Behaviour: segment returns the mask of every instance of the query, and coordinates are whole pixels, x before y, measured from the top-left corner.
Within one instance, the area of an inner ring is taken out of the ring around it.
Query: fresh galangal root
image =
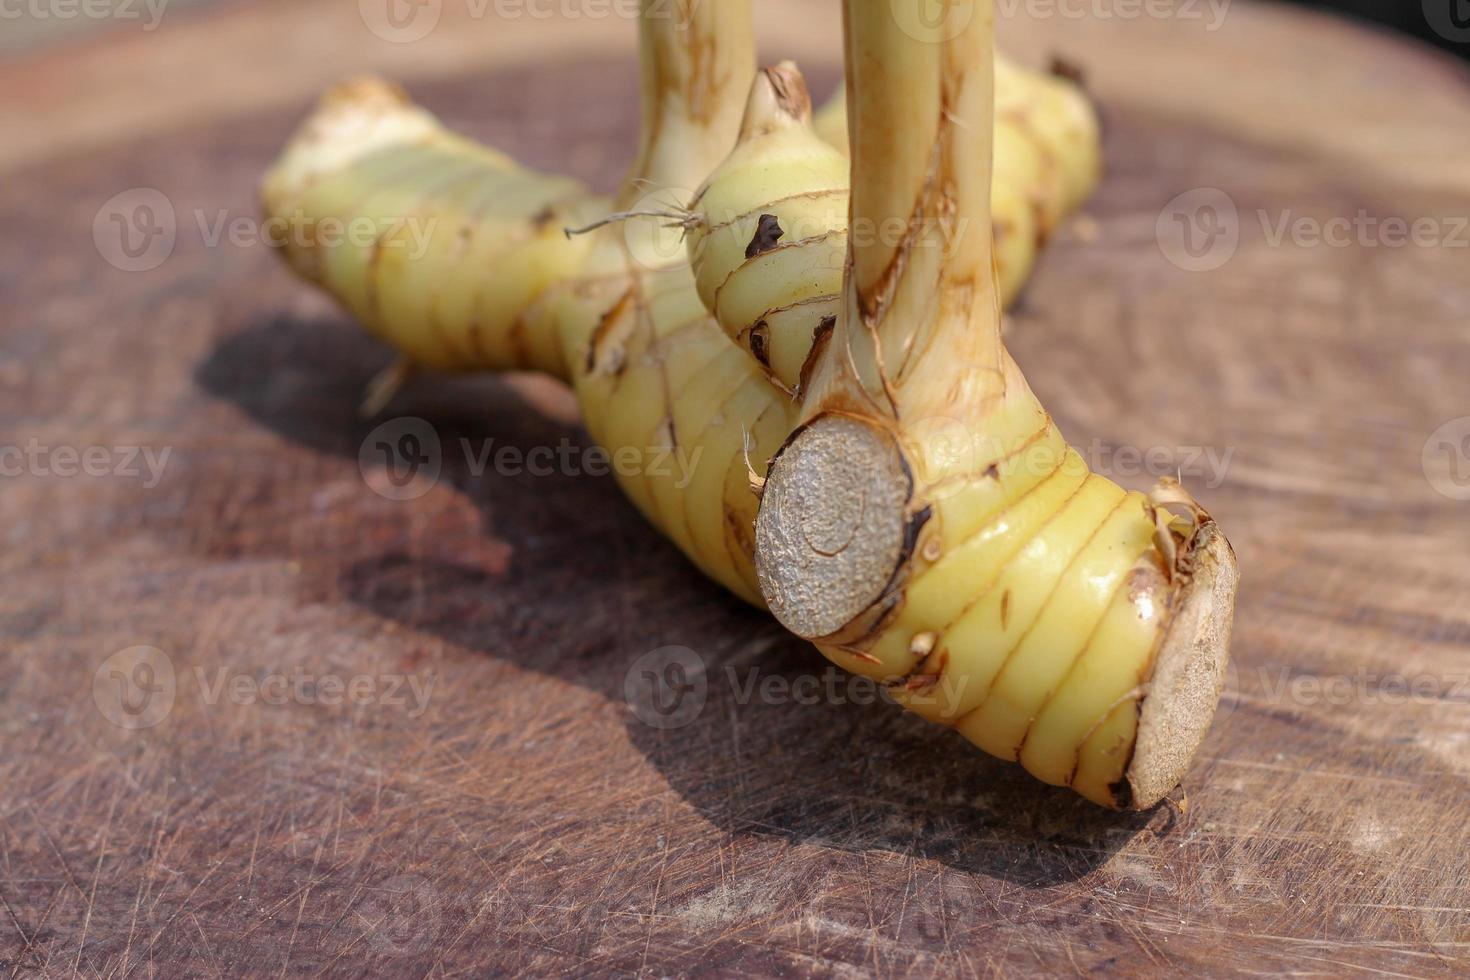
[[[355,83],[331,94],[265,179],[266,210],[308,223],[375,220],[381,232],[370,247],[322,239],[286,252],[292,267],[333,294],[418,371],[537,367],[571,383],[592,436],[611,451],[698,460],[687,485],[665,466],[619,467],[621,485],[643,513],[709,575],[813,642],[836,664],[884,682],[903,705],[1046,780],[1109,807],[1151,807],[1180,781],[1208,727],[1223,684],[1236,581],[1233,553],[1212,518],[1174,481],[1134,494],[1089,471],[1035,398],[1001,342],[1001,301],[1020,287],[1042,237],[1091,190],[1097,171],[1095,115],[1069,83],[996,65],[991,3],[977,3],[965,28],[924,38],[919,6],[901,18],[887,4],[846,3],[847,114],[852,154],[832,109],[814,127],[805,82],[789,63],[756,72],[747,4],[687,2],[681,16],[642,18],[644,140],[620,192],[605,200],[566,179],[544,177],[451,134],[381,83]],[[436,229],[416,252],[404,246],[413,218]]]

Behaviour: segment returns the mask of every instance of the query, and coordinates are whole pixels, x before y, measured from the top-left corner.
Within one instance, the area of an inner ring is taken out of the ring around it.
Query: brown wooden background
[[[437,30],[412,45],[375,41],[352,4],[278,1],[172,13],[150,34],[124,26],[0,66],[0,445],[57,448],[170,451],[156,487],[122,474],[64,477],[33,464],[0,480],[0,969],[5,976],[482,975],[489,973],[1044,973],[1464,975],[1470,966],[1470,505],[1453,498],[1470,462],[1425,446],[1470,405],[1470,79],[1447,58],[1325,19],[1237,1],[1214,31],[1204,8],[1169,18],[1003,17],[1002,43],[1032,61],[1055,49],[1085,66],[1107,117],[1108,176],[1085,220],[1055,243],[1012,325],[1013,348],[1047,404],[1080,446],[1209,447],[1230,459],[1220,487],[1195,485],[1233,539],[1243,571],[1231,692],[1177,804],[1142,815],[1105,814],[883,704],[782,704],[740,695],[749,678],[821,676],[821,658],[703,580],[635,516],[607,478],[472,473],[457,440],[527,449],[584,439],[567,395],[536,379],[468,379],[416,386],[392,410],[432,421],[445,449],[443,478],[417,500],[386,500],[380,471],[357,460],[371,427],[353,414],[361,387],[389,356],[257,246],[208,245],[198,221],[254,217],[253,183],[319,87],[368,66],[394,73],[448,121],[531,162],[611,183],[630,150],[634,84],[630,25],[618,20],[475,17],[450,0]],[[664,731],[642,723],[623,693],[637,658],[664,645],[688,646],[707,664],[708,702],[688,726]],[[1172,198],[1214,186],[1238,208],[1239,250],[1216,269],[1190,274],[1166,260],[1155,226]],[[135,188],[158,189],[175,213],[176,247],[155,270],[127,273],[105,262],[108,199]],[[799,58],[823,88],[836,80],[836,4],[762,3],[766,51]],[[1435,221],[1437,246],[1271,244],[1277,221],[1359,214]],[[138,644],[162,649],[173,669],[172,708],[154,728],[119,728],[108,658]],[[370,678],[377,703],[333,706],[309,690],[279,706],[209,697],[219,678],[293,673]],[[398,676],[432,686],[424,712],[389,687]]]

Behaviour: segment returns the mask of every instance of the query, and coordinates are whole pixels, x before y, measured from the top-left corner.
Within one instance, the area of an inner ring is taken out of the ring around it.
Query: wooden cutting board
[[[1470,77],[1448,58],[1347,24],[1239,0],[1214,27],[1203,4],[1154,18],[1003,17],[1002,43],[1033,61],[1055,50],[1084,66],[1107,120],[1108,176],[1085,217],[1053,244],[1010,328],[1013,348],[1043,400],[1095,464],[1133,487],[1177,466],[1232,536],[1243,572],[1230,691],[1195,768],[1173,802],[1141,816],[1105,813],[840,682],[813,651],[702,579],[623,502],[610,479],[571,473],[588,448],[568,395],[545,380],[472,378],[417,384],[375,421],[354,417],[358,394],[389,354],[283,269],[253,234],[253,184],[318,87],[352,70],[388,69],[451,123],[530,162],[611,184],[630,151],[636,88],[629,24],[596,19],[477,18],[452,1],[422,42],[375,40],[351,4],[279,1],[168,16],[155,32],[128,28],[0,66],[0,571],[0,969],[7,975],[189,976],[779,973],[1465,974],[1470,968],[1470,156]],[[835,3],[763,3],[765,50],[802,59],[821,89],[837,79]],[[419,417],[439,443],[440,477],[400,487],[385,479],[373,429],[393,417]],[[681,646],[686,699],[649,710],[646,654]],[[572,464],[545,476],[494,452],[563,446]]]

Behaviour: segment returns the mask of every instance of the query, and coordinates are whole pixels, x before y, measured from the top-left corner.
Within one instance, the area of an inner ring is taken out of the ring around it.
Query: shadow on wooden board
[[[687,723],[660,729],[625,711],[628,738],[672,787],[711,824],[733,834],[766,834],[853,850],[890,849],[1031,886],[1051,885],[1085,876],[1149,823],[1150,814],[1111,814],[980,752],[955,735],[908,716],[825,662],[815,650],[703,578],[622,499],[613,479],[582,475],[474,474],[465,454],[446,449],[441,477],[474,502],[515,556],[507,575],[492,574],[476,563],[390,553],[353,563],[340,577],[342,593],[381,617],[439,635],[454,646],[585,687],[621,707],[628,673],[641,655],[667,644],[696,649],[709,681],[704,708]],[[278,433],[319,451],[356,455],[364,423],[355,416],[356,395],[386,359],[382,350],[342,321],[276,319],[227,337],[198,370],[197,382]],[[524,453],[538,446],[589,445],[581,427],[546,417],[524,401],[513,386],[493,379],[460,379],[411,388],[388,414],[430,418],[444,446],[510,447]],[[815,704],[760,693],[761,687],[801,691],[804,677]],[[542,544],[571,520],[585,532]],[[1169,822],[1166,808],[1155,812],[1164,830]]]

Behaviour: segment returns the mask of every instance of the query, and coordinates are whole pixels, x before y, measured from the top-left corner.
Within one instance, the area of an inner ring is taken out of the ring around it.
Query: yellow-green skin
[[[1101,170],[1100,123],[1093,103],[1077,85],[1063,77],[1026,70],[997,55],[995,62],[995,118],[993,151],[992,214],[995,239],[995,260],[1002,301],[1008,305],[1019,295],[1042,248],[1064,219],[1078,209],[1097,186]],[[848,147],[846,92],[842,89],[814,116],[814,128],[821,138],[846,154]]]
[[[1029,129],[1016,128],[1014,111],[991,118],[1005,70],[991,74],[993,7],[981,3],[959,36],[921,40],[895,22],[897,6],[850,4],[846,18],[849,91],[862,94],[855,115],[851,235],[835,334],[810,371],[799,429],[773,466],[757,526],[757,565],[764,592],[782,622],[812,639],[835,663],[876,678],[903,678],[892,690],[909,709],[954,729],[988,752],[1107,806],[1131,802],[1128,774],[1148,683],[1187,577],[1175,560],[1176,531],[1167,511],[1089,471],[1080,454],[1069,448],[1002,344],[996,267],[1006,264],[1004,224],[1027,216],[998,186],[1028,148],[1047,160],[1041,193],[1031,197],[1038,228],[1056,220],[1091,167],[1062,170],[1049,140],[1070,132],[1046,79]],[[900,234],[856,239],[866,220],[912,216]],[[784,126],[770,139],[808,140],[803,126]]]
[[[298,226],[303,234],[290,236],[285,257],[299,274],[331,293],[373,334],[388,343],[417,368],[444,371],[534,369],[565,377],[564,353],[555,333],[533,323],[535,302],[547,288],[579,274],[592,245],[587,238],[567,238],[563,229],[605,214],[610,204],[574,180],[531,172],[498,152],[451,133],[392,86],[361,79],[333,89],[265,179],[262,196],[267,214]],[[349,226],[373,228],[375,235],[340,234],[320,244],[318,240]]]
[[[382,232],[376,246],[338,240],[288,248],[283,255],[297,272],[332,294],[365,325],[418,366],[447,370],[538,369],[573,385],[589,432],[608,451],[620,452],[617,479],[633,503],[707,574],[752,604],[762,605],[752,565],[752,531],[758,500],[749,487],[790,430],[798,407],[745,352],[730,343],[701,302],[677,232],[646,222],[570,237],[563,230],[606,215],[613,204],[567,179],[541,176],[446,130],[390,85],[360,80],[331,91],[263,181],[266,213],[316,226],[371,220]],[[430,228],[428,251],[415,250],[409,222]]]
[[[897,701],[930,720],[951,726],[992,755],[1018,762],[1044,782],[1070,786],[1092,800],[1112,806],[1134,737],[1140,703],[1174,594],[1156,548],[1154,509],[1142,493],[1129,493],[1090,471],[1023,383],[1011,386],[1004,407],[985,418],[983,436],[969,438],[956,418],[919,419],[907,447],[917,486],[915,503],[929,509],[902,587],[901,603],[877,632],[858,644],[817,644],[834,662],[869,677],[906,679],[892,690]]]
[[[838,313],[848,241],[849,172],[846,97],[841,92],[811,120],[799,105],[794,118],[755,104],[748,107],[765,125],[747,125],[736,148],[706,182],[689,206],[695,218],[687,242],[702,298],[729,335],[769,367],[786,388],[795,392],[816,329]],[[1082,92],[1063,79],[1026,71],[997,59],[992,201],[996,273],[1002,302],[1008,306],[1019,295],[1046,240],[1095,188],[1100,168],[1098,119],[1090,102]],[[856,234],[893,238],[903,234],[901,224],[853,229]],[[780,236],[768,250],[751,248],[759,234],[768,241],[777,230]],[[945,235],[927,245],[945,248]]]
[[[638,455],[643,465],[617,467],[621,486],[642,512],[706,573],[752,603],[763,604],[753,562],[758,485],[801,415],[797,390],[817,323],[836,313],[846,242],[847,159],[804,127],[775,148],[744,142],[700,196],[700,214],[729,216],[695,231],[693,267],[663,240],[654,247],[622,227],[568,240],[561,229],[597,218],[612,206],[571,181],[532,174],[498,154],[449,133],[390,89],[363,83],[333,95],[266,179],[267,212],[316,223],[369,218],[383,232],[374,244],[290,247],[285,258],[418,366],[447,370],[536,368],[570,381],[590,431],[601,446]],[[935,499],[895,617],[859,645],[818,644],[838,664],[888,682],[912,711],[954,727],[980,746],[1105,805],[1119,805],[1114,792],[1129,759],[1142,684],[1167,611],[1168,589],[1152,543],[1152,511],[1145,500],[1090,474],[1028,393],[986,421],[997,464]],[[803,244],[744,257],[761,213],[773,213]],[[764,359],[749,356],[751,319],[777,320]],[[1026,200],[1056,202],[1025,213],[1059,216],[1071,198],[1026,190]],[[954,466],[916,442],[913,457],[938,474]],[[409,220],[431,223],[427,251],[413,253]],[[1150,617],[1129,596],[1141,591],[1161,597]],[[810,302],[802,317],[781,325],[781,312]],[[666,464],[670,453],[680,453],[688,468]]]
[[[848,186],[850,163],[844,155],[818,138],[812,129],[803,90],[795,94],[795,106],[775,105],[769,86],[755,86],[741,136],[730,156],[713,172],[689,205],[693,216],[686,241],[700,297],[728,335],[771,371],[788,391],[796,393],[816,333],[839,313],[844,264],[848,247]],[[767,75],[795,88],[799,84],[792,68],[767,69]]]
[[[797,406],[773,385],[768,375],[744,352],[730,343],[701,302],[687,264],[652,270],[633,264],[632,285],[617,294],[567,286],[555,289],[551,302],[563,342],[570,352],[570,379],[591,436],[609,450],[633,454],[636,464],[617,467],[621,487],[642,513],[708,575],[750,603],[763,606],[753,566],[753,528],[759,500],[750,487],[753,473],[759,479],[794,423]]]

